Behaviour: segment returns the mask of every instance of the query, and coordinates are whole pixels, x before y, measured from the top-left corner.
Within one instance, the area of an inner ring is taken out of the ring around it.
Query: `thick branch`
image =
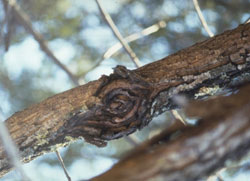
[[[164,132],[155,139],[147,142],[138,148],[117,164],[110,170],[102,175],[92,179],[93,181],[106,180],[113,181],[138,180],[164,180],[168,181],[185,180],[201,180],[223,166],[227,160],[238,159],[242,157],[249,151],[250,145],[250,99],[249,95],[250,89],[250,83],[247,86],[241,89],[239,93],[226,97],[222,96],[217,98],[206,101],[196,101],[187,106],[186,111],[189,115],[202,118],[197,126],[193,127],[187,127],[183,128],[177,132]],[[207,109],[209,107],[212,109]]]
[[[131,71],[121,66],[116,67],[113,74],[109,76],[104,76],[98,80],[54,96],[21,112],[16,113],[6,121],[6,125],[9,130],[12,137],[18,146],[20,150],[22,161],[27,162],[46,152],[55,150],[59,146],[67,145],[71,141],[82,136],[88,142],[104,147],[107,140],[119,138],[147,125],[153,117],[164,111],[175,107],[171,100],[172,96],[177,93],[186,93],[191,97],[200,98],[217,92],[237,83],[247,81],[250,77],[250,23],[239,27],[231,31],[227,31],[222,34],[190,47],[176,53],[159,61],[147,65],[138,69]],[[0,147],[0,177],[11,168],[2,147]]]

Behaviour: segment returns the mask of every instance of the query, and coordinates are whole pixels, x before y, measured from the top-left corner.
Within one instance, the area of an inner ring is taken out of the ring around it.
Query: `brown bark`
[[[104,76],[98,80],[54,96],[29,108],[15,114],[6,120],[6,125],[13,139],[16,143],[21,153],[22,161],[27,162],[46,152],[55,150],[59,146],[67,145],[71,141],[82,136],[86,141],[101,146],[105,146],[107,140],[119,138],[145,126],[151,121],[152,117],[156,116],[162,112],[170,109],[176,107],[171,99],[174,94],[181,93],[185,93],[191,97],[197,98],[204,97],[244,81],[249,80],[250,64],[250,24],[244,24],[235,29],[214,37],[178,52],[161,60],[131,71],[121,66],[116,67],[113,74],[109,76]],[[11,168],[2,147],[0,147],[0,177]]]
[[[192,127],[186,127],[184,126],[176,131],[168,129],[155,138],[141,145],[107,172],[93,179],[93,181],[106,180],[112,181],[143,180],[163,180],[167,181],[190,180],[203,180],[217,169],[222,167],[227,160],[240,159],[243,155],[249,151],[250,145],[250,98],[249,94],[250,90],[250,83],[237,93],[227,97],[223,96],[205,101],[196,101],[187,106],[186,113],[189,115],[202,118],[196,126]]]

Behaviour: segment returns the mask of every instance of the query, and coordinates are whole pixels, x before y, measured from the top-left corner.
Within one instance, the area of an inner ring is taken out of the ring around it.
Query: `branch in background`
[[[5,122],[8,129],[13,140],[19,148],[22,162],[28,162],[41,155],[47,152],[54,151],[59,147],[66,146],[76,139],[83,138],[88,142],[100,146],[105,146],[107,141],[120,138],[146,126],[156,116],[165,111],[175,108],[177,107],[172,98],[176,94],[181,93],[186,94],[191,98],[204,98],[204,96],[209,96],[217,92],[225,91],[230,92],[230,86],[250,80],[250,24],[244,24],[233,30],[227,31],[212,38],[184,49],[160,60],[149,64],[134,70],[129,70],[122,66],[118,66],[114,69],[114,73],[109,76],[103,76],[97,80],[56,95],[15,114],[8,118]],[[4,153],[2,147],[0,147],[0,177],[10,170],[11,166]]]
[[[41,49],[45,52],[47,56],[51,58],[51,60],[65,72],[74,83],[75,85],[79,85],[77,77],[76,77],[69,71],[67,67],[63,65],[48,47],[48,46],[44,39],[43,38],[42,34],[38,33],[40,32],[35,31],[28,16],[21,8],[16,2],[15,0],[2,0],[7,4],[8,4],[12,11],[16,19],[20,21],[18,22],[23,25],[27,32],[29,32],[38,43],[39,44]]]
[[[132,42],[138,39],[142,38],[158,31],[159,29],[167,27],[166,26],[166,22],[164,21],[159,21],[159,22],[151,26],[146,28],[140,32],[132,34],[126,37],[125,40],[126,41],[129,43],[130,42]],[[123,47],[121,43],[116,43],[105,52],[103,56],[103,59],[107,59],[109,58]]]
[[[2,40],[3,41],[5,45],[5,50],[6,50],[8,49],[6,45],[6,41],[4,41],[5,37],[4,33],[4,29],[5,25],[8,26],[7,23],[8,25],[9,14],[10,16],[10,11],[11,11],[9,7],[5,2],[6,1],[2,0],[3,8],[3,9],[5,13],[4,17],[0,25],[0,45]]]
[[[40,32],[35,31],[30,20],[28,16],[21,8],[16,2],[15,0],[7,1],[9,0],[2,0],[4,7],[8,7],[6,8],[5,9],[5,16],[0,28],[0,41],[5,21],[9,20],[10,11],[11,15],[16,17],[23,26],[34,38],[38,43],[39,44],[41,49],[50,57],[52,61],[64,71],[76,86],[79,86],[79,82],[77,77],[71,73],[69,69],[60,62],[59,60],[48,47],[48,46],[43,38],[42,34],[38,33]],[[69,181],[71,180],[67,172],[62,159],[59,152],[56,149],[56,154],[61,164],[65,174]],[[6,44],[6,52],[8,49],[9,41],[10,41],[10,37],[9,33],[11,33],[11,22],[8,22],[8,30],[7,39],[8,41],[4,44]],[[21,169],[21,168],[17,167],[20,171],[24,178],[26,178]],[[13,156],[15,152],[14,148],[12,157],[14,158],[16,156]],[[20,161],[19,157],[17,156],[18,157],[16,160]]]
[[[131,42],[149,35],[154,33],[161,29],[162,28],[166,27],[166,22],[162,20],[157,23],[144,29],[140,32],[129,35],[130,36],[125,37],[125,39],[127,42]],[[88,72],[94,69],[100,65],[102,61],[103,61],[109,58],[115,54],[117,52],[123,47],[121,43],[118,42],[109,48],[103,55],[101,59],[97,61],[97,63],[86,72],[79,77],[84,77]]]
[[[58,159],[62,168],[63,168],[64,173],[66,176],[68,180],[69,181],[71,181],[71,178],[68,173],[62,158],[59,151],[57,150],[55,151]]]
[[[4,18],[1,23],[0,26],[0,43],[1,45],[4,38],[4,35],[3,30],[5,25],[7,21],[7,17],[5,15]]]
[[[243,23],[245,24],[250,23],[250,17]]]
[[[96,0],[96,2],[101,13],[106,21],[110,27],[112,31],[117,38],[123,46],[126,52],[127,52],[131,59],[134,63],[136,67],[140,67],[141,65],[141,64],[138,58],[131,48],[130,47],[126,41],[122,36],[118,29],[114,23],[112,19],[108,13],[104,10],[99,1],[100,0]]]
[[[19,152],[15,144],[12,140],[4,123],[1,119],[1,114],[0,117],[0,142],[4,148],[6,153],[7,153],[8,157],[9,158],[11,163],[17,170],[20,174],[22,179],[21,180],[29,181],[30,180],[25,173],[25,172],[23,169],[22,164],[20,161]]]
[[[187,125],[188,124],[186,120],[182,117],[178,111],[179,110],[174,109],[176,110],[172,110],[170,111],[173,116],[175,119],[180,121],[181,122],[185,125]]]
[[[172,132],[163,132],[143,147],[133,151],[128,156],[123,159],[110,170],[103,174],[93,179],[93,181],[106,180],[114,181],[117,180],[121,181],[130,180],[164,180],[168,181],[181,180],[201,180],[207,177],[220,168],[229,160],[238,160],[248,153],[250,146],[250,99],[249,95],[250,89],[250,84],[248,83],[236,94],[232,94],[229,96],[219,96],[210,100],[192,101],[186,108],[185,113],[192,117],[201,118],[196,126],[190,127],[181,127],[176,131]]]
[[[193,3],[197,13],[202,24],[206,31],[210,37],[213,37],[214,35],[211,30],[210,30],[204,17],[199,6],[198,1],[199,0],[193,0]]]

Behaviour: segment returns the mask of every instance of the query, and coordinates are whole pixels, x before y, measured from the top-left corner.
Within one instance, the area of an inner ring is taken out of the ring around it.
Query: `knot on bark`
[[[152,103],[154,90],[153,86],[145,81],[135,73],[133,71],[129,70],[122,66],[118,66],[114,69],[114,73],[109,76],[102,76],[101,80],[102,82],[96,92],[91,96],[98,101],[91,101],[87,106],[89,111],[83,112],[75,112],[68,122],[72,128],[72,130],[66,134],[72,137],[84,137],[85,141],[89,142],[98,146],[105,146],[107,140],[116,139],[129,134],[147,125],[151,119],[150,111]]]
[[[148,83],[142,79],[136,74],[122,66],[117,66],[112,74],[108,77],[105,76],[102,78],[104,83],[97,92],[96,96],[98,96],[102,101],[102,114],[106,116],[110,119],[105,121],[111,121],[111,125],[114,127],[125,125],[129,127],[132,125],[142,127],[148,124],[147,114],[152,102],[151,97],[152,90],[152,86]]]
[[[126,82],[125,83],[121,88],[117,88],[112,90],[105,95],[104,96],[102,100],[103,106],[103,113],[109,117],[111,118],[111,122],[115,124],[124,125],[136,120],[141,119],[137,121],[143,121],[144,114],[146,113],[147,107],[151,106],[150,105],[150,102],[148,98],[150,97],[150,92],[148,89],[138,85],[132,85]],[[147,123],[141,123],[144,125]]]

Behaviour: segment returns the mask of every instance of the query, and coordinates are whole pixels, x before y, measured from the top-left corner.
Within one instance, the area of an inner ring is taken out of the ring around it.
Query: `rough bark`
[[[19,149],[23,162],[27,162],[44,153],[55,150],[58,146],[65,146],[73,140],[82,137],[87,141],[98,146],[105,146],[106,141],[119,138],[123,136],[131,133],[147,125],[153,117],[169,109],[176,107],[171,99],[174,94],[180,93],[184,93],[193,98],[200,98],[228,88],[228,87],[250,79],[250,24],[244,24],[235,29],[216,36],[205,41],[194,45],[156,62],[147,65],[135,70],[127,70],[125,67],[119,66],[114,69],[114,73],[109,76],[104,76],[98,80],[62,93],[58,94],[15,114],[6,120],[6,125],[12,137]],[[0,176],[4,175],[11,167],[4,152],[2,147],[0,147]]]
[[[203,180],[217,169],[222,167],[229,160],[240,159],[244,154],[248,152],[250,147],[250,98],[249,94],[250,90],[250,83],[237,93],[230,96],[223,96],[204,101],[195,101],[187,106],[186,111],[188,115],[202,118],[195,127],[186,127],[184,126],[176,131],[168,129],[155,138],[141,145],[107,172],[93,179],[93,181],[105,180],[114,181],[137,180],[163,180],[167,181],[188,180]]]

